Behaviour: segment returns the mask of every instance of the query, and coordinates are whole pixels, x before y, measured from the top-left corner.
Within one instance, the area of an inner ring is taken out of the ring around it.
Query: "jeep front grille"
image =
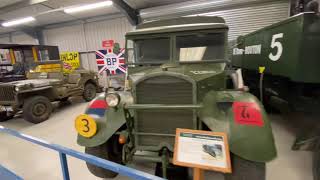
[[[139,146],[157,146],[161,143],[166,143],[173,146],[176,128],[188,128],[192,129],[194,126],[194,110],[156,110],[136,110],[136,119],[137,117],[135,128],[138,137],[137,142]],[[136,87],[136,104],[167,104],[169,105],[176,104],[182,105],[185,104],[193,104],[193,87],[192,83],[184,79],[173,76],[162,75],[146,79],[138,84]]]
[[[0,85],[0,102],[11,102],[15,100],[14,95],[14,86],[2,85]]]

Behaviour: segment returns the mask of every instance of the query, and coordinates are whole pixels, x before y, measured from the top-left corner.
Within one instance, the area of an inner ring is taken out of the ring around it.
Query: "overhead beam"
[[[116,8],[120,10],[120,12],[124,14],[128,19],[130,23],[134,26],[135,26],[140,23],[140,21],[139,12],[135,9],[130,6],[123,0],[112,0],[113,4]]]
[[[0,10],[0,14],[3,14],[13,11],[29,6],[41,3],[48,1],[49,0],[23,0],[6,6],[1,7]]]

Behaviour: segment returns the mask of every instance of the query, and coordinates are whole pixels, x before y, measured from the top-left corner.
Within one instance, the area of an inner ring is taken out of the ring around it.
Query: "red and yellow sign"
[[[80,67],[80,59],[79,52],[64,52],[60,54],[60,58],[63,62],[63,65],[64,73],[70,73],[74,71],[76,69]]]

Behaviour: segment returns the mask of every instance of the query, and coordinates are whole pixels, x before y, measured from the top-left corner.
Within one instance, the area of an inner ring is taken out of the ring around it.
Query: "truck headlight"
[[[120,101],[120,96],[118,94],[112,93],[110,93],[106,95],[106,101],[109,107],[114,107],[118,106],[118,105]]]

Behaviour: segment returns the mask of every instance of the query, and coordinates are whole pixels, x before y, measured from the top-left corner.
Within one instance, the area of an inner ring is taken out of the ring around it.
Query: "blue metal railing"
[[[0,132],[2,132],[30,142],[39,145],[59,152],[60,161],[62,170],[63,178],[65,180],[70,180],[67,159],[67,155],[71,156],[89,163],[111,171],[116,172],[122,175],[127,176],[133,179],[140,180],[165,180],[165,179],[131,168],[97,157],[70,149],[56,144],[52,144],[40,139],[27,135],[18,132],[14,130],[9,129],[2,126],[0,126]],[[0,174],[0,180],[1,178],[1,173]],[[11,172],[7,170],[6,172]],[[0,171],[1,172],[1,168]]]
[[[14,173],[4,167],[0,165],[0,179],[11,180],[22,180],[24,179],[18,176]]]

